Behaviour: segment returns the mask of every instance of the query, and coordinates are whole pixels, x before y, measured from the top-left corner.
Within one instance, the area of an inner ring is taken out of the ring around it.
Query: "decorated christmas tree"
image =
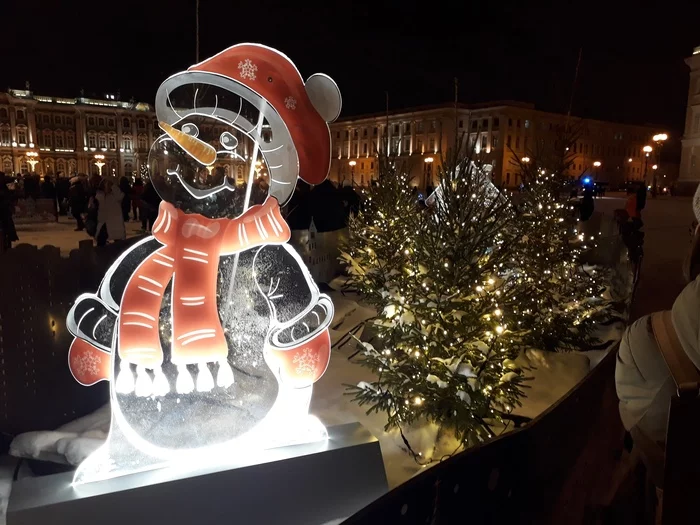
[[[451,430],[463,445],[469,446],[493,437],[494,430],[514,407],[521,395],[522,374],[513,361],[518,353],[518,341],[522,338],[519,315],[512,306],[519,304],[522,281],[511,268],[513,248],[517,242],[514,211],[509,198],[494,187],[480,165],[466,155],[455,153],[440,162],[438,191],[426,204],[419,203],[410,191],[410,177],[395,158],[379,158],[379,184],[369,189],[363,209],[350,223],[349,239],[342,252],[353,283],[379,313],[371,327],[378,332],[380,344],[364,344],[362,363],[376,373],[377,379],[351,388],[356,401],[374,411],[386,412],[388,419],[387,428],[403,428],[415,422],[427,421]]]
[[[570,189],[578,185],[578,181],[567,176],[572,164],[577,133],[571,132],[549,147],[542,143],[536,145],[536,149],[518,161],[523,183],[523,191],[517,195],[517,220],[512,223],[518,239],[513,266],[519,273],[526,291],[520,304],[515,307],[521,316],[523,342],[525,346],[548,350],[586,349],[596,342],[590,335],[595,323],[605,317],[608,304],[600,297],[603,289],[598,269],[583,266],[580,258],[583,252],[595,245],[596,238],[585,238],[577,209],[570,200]]]

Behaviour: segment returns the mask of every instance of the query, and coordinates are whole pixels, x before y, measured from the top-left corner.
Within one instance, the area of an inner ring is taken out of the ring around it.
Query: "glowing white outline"
[[[181,342],[181,345],[184,346],[188,345],[188,344],[199,340],[211,338],[213,338],[217,335],[214,333],[210,333],[208,334],[202,334],[191,338]]]
[[[92,335],[93,335],[93,339],[97,340],[96,331],[98,327],[101,323],[108,315],[109,314],[104,314],[97,322],[93,328]]]
[[[85,317],[95,310],[95,307],[93,307],[84,312],[83,314],[78,321],[77,325],[78,329],[82,331],[82,330],[80,327],[81,324]]]
[[[148,277],[141,275],[139,275],[138,278],[146,281],[160,288],[164,288],[162,287],[164,286],[157,281]]]
[[[189,260],[202,263],[207,264],[210,262],[208,261],[200,258],[187,256],[183,256],[182,259],[185,260]]]
[[[143,317],[155,322],[156,320],[153,316],[140,312],[125,312],[121,315],[133,315]]]
[[[141,286],[137,286],[137,288],[141,290],[156,296],[160,297],[161,295],[161,294],[157,292],[147,288]]]
[[[213,328],[209,329],[200,329],[188,332],[178,337],[177,340],[204,333],[214,333],[216,329]]]
[[[153,326],[146,323],[139,322],[135,321],[131,321],[129,322],[125,322],[121,324],[124,326],[138,326],[150,329],[153,329]]]
[[[199,255],[207,257],[210,255],[207,253],[196,250],[195,250],[188,248],[184,248],[184,251],[195,254],[195,255]]]

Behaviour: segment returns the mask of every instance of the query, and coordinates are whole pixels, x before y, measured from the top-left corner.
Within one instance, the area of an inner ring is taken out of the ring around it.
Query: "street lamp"
[[[104,160],[105,156],[100,154],[98,154],[94,156],[95,160],[94,163],[98,168],[100,177],[101,175],[102,177],[102,169],[105,164]]]
[[[27,159],[27,163],[31,165],[31,170],[34,174],[35,170],[35,167],[38,162],[38,154],[39,153],[30,151],[26,153]]]
[[[653,140],[657,146],[657,162],[656,166],[661,165],[661,151],[665,141],[668,139],[668,135],[664,133],[653,135]],[[656,192],[657,181],[656,174],[654,172],[654,178],[653,182],[654,192]]]
[[[647,170],[648,166],[648,160],[649,156],[653,149],[651,146],[647,145],[643,147],[643,151],[645,154],[644,175],[644,181],[646,185]]]
[[[434,162],[434,158],[432,157],[426,157],[424,160],[425,166],[424,173],[425,179],[425,183],[424,187],[425,187],[427,192],[428,176],[430,176],[430,181],[431,187],[433,182],[432,177],[432,163]]]
[[[528,163],[530,162],[530,158],[526,156],[521,159],[523,163],[527,164]]]
[[[601,165],[601,163],[600,161],[596,161],[592,164],[595,168],[595,177],[597,181],[598,175],[598,169]]]
[[[356,162],[355,160],[351,160],[350,162],[349,160],[349,165],[351,168],[351,186],[354,187],[354,167],[356,166]]]

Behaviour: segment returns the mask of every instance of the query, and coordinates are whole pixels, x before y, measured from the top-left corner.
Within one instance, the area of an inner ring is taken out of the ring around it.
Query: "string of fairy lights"
[[[520,402],[524,374],[515,361],[535,330],[545,331],[564,322],[574,331],[600,307],[594,296],[599,286],[595,272],[583,272],[577,259],[588,244],[570,242],[579,234],[572,225],[570,208],[547,189],[555,175],[538,171],[533,201],[517,212],[507,194],[498,192],[475,166],[459,161],[445,166],[440,176],[441,197],[427,209],[418,208],[410,188],[410,175],[390,162],[380,165],[380,184],[366,191],[364,211],[351,220],[349,241],[341,250],[353,283],[380,314],[373,324],[379,343],[364,345],[362,363],[376,373],[376,379],[349,389],[358,403],[388,414],[387,428],[400,427],[422,418],[452,428],[465,446],[486,440]],[[532,219],[524,227],[517,222],[528,213]]]

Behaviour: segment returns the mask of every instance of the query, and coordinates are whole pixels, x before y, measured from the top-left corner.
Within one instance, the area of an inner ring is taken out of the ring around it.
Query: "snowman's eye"
[[[220,142],[223,147],[227,150],[235,150],[238,145],[238,139],[234,135],[229,132],[223,132],[220,137]]]
[[[197,137],[199,133],[199,131],[196,125],[191,123],[187,123],[189,124],[184,124],[181,129],[185,134],[195,137]]]

